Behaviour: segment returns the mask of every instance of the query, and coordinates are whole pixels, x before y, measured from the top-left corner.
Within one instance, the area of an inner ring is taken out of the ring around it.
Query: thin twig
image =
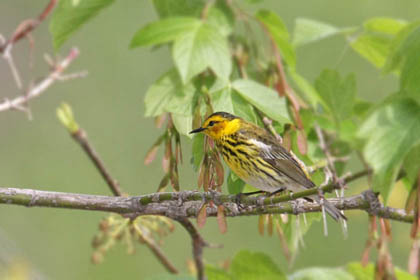
[[[30,100],[39,96],[48,88],[54,83],[59,80],[64,70],[72,63],[74,59],[78,57],[79,53],[78,48],[72,48],[66,58],[58,62],[48,76],[43,79],[38,83],[29,89],[29,90],[25,95],[19,96],[11,100],[6,100],[0,104],[0,112],[3,111],[15,109],[19,110],[23,110],[24,106]]]
[[[11,37],[7,40],[3,40],[0,43],[0,53],[8,64],[16,83],[18,88],[21,89],[22,87],[22,81],[18,70],[14,62],[12,54],[12,50],[15,43],[21,39],[25,37],[29,38],[31,47],[33,45],[33,41],[31,38],[30,34],[51,12],[57,4],[58,0],[51,0],[44,9],[42,13],[35,19],[28,19],[21,22],[16,29]]]
[[[3,45],[0,45],[0,53],[4,53],[6,49],[8,49],[18,41],[24,37],[28,36],[28,34],[34,30],[40,23],[44,21],[46,17],[50,14],[56,5],[58,1],[59,0],[50,0],[50,1],[44,9],[42,13],[35,19],[30,20],[26,20],[19,24],[11,38],[6,41]]]
[[[86,132],[81,128],[72,134],[74,140],[81,146],[93,163],[109,187],[112,193],[116,196],[122,196],[122,192],[118,182],[112,177],[110,173],[106,168],[103,162],[91,144],[89,143]]]
[[[263,30],[269,39],[274,53],[277,68],[279,76],[279,81],[276,86],[276,88],[280,96],[284,95],[288,98],[292,105],[292,110],[294,114],[297,126],[299,129],[303,129],[303,123],[300,116],[299,112],[300,108],[300,105],[296,97],[296,94],[287,82],[286,76],[282,62],[282,58],[280,52],[274,39],[267,28],[263,22],[259,21],[261,25]]]
[[[148,247],[161,263],[168,271],[169,272],[173,274],[178,274],[179,272],[177,268],[174,265],[163,252],[159,246],[154,240],[154,239],[145,234],[142,233],[142,230],[137,230],[137,232],[140,236],[146,245]]]
[[[203,259],[202,255],[203,253],[203,248],[209,244],[202,238],[202,237],[194,226],[190,221],[189,219],[184,217],[179,217],[181,218],[175,218],[186,230],[190,235],[192,240],[193,254],[195,264],[197,272],[197,279],[199,280],[203,280],[205,279]]]

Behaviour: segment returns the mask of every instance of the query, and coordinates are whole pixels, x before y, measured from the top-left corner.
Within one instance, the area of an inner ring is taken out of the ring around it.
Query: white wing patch
[[[264,152],[269,153],[271,151],[271,147],[268,145],[262,142],[255,139],[250,139],[249,142],[250,142],[263,150]]]

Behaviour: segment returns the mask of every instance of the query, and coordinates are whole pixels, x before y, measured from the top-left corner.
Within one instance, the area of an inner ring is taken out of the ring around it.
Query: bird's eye
[[[213,125],[217,122],[214,121],[210,121],[208,125],[208,127],[214,126]]]

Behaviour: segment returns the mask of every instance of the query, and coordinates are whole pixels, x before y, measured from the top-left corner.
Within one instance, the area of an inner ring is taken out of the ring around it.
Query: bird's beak
[[[198,128],[194,130],[193,130],[190,132],[188,133],[192,134],[201,132],[205,130],[205,128],[201,127],[199,128]]]

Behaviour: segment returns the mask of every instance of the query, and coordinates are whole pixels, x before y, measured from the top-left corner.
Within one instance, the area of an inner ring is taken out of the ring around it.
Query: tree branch
[[[129,213],[137,215],[161,215],[174,219],[196,217],[203,202],[213,201],[215,205],[223,204],[225,209],[225,215],[231,217],[279,213],[296,214],[311,212],[321,212],[320,204],[308,202],[304,200],[297,200],[278,202],[278,200],[285,200],[285,195],[274,198],[256,197],[242,197],[238,203],[237,195],[228,195],[215,192],[203,192],[191,191],[160,193],[128,197],[115,197],[68,193],[44,191],[29,189],[7,188],[0,188],[0,204],[13,204],[31,207],[48,207],[110,212],[125,214]],[[407,214],[405,210],[382,206],[373,191],[369,190],[357,195],[344,198],[329,199],[330,203],[342,210],[352,210],[356,209],[363,210],[372,215],[408,223],[413,223],[413,214]],[[207,207],[207,216],[217,217],[217,207]],[[288,196],[289,200],[308,195],[307,191]]]

